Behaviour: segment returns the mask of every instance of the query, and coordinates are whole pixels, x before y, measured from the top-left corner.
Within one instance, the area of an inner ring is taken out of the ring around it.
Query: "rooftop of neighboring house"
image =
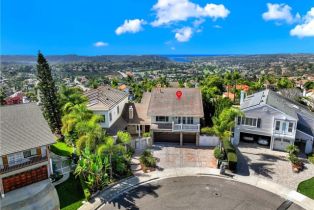
[[[204,116],[202,100],[200,89],[196,88],[154,88],[151,93],[151,97],[150,102],[148,108],[148,116],[181,116],[200,117]],[[177,97],[177,91],[181,91],[182,93],[181,97]]]
[[[246,97],[243,102],[240,106],[242,110],[255,107],[266,104],[298,120],[298,129],[314,137],[314,113],[312,112],[305,106],[289,99],[284,97],[281,95],[271,90],[267,89],[268,90],[261,91]]]
[[[151,93],[149,92],[144,92],[140,103],[132,103],[126,104],[123,114],[123,118],[130,124],[139,124],[146,125],[151,123],[151,119],[148,115],[148,109],[151,98]],[[129,110],[130,106],[133,110],[133,119],[130,119],[129,116]]]
[[[247,92],[248,90],[249,92],[250,87],[248,85],[242,84],[238,84],[240,85],[236,85],[236,89],[238,90],[242,90]],[[227,91],[229,89],[230,90],[234,88],[235,87],[231,85],[227,85],[226,87]]]
[[[0,156],[1,156],[38,147],[55,143],[55,138],[50,129],[47,122],[44,118],[41,110],[39,106],[34,103],[29,103],[27,104],[22,104],[7,106],[0,106],[1,125],[0,130],[1,141],[0,152]]]
[[[235,94],[230,92],[224,92],[223,95],[223,97],[228,98],[232,101],[234,100],[235,96]]]
[[[101,86],[96,89],[92,89],[85,92],[84,94],[89,100],[88,108],[95,111],[97,110],[102,111],[106,111],[111,109],[118,104],[123,100],[128,97],[128,93],[112,88],[109,86]]]

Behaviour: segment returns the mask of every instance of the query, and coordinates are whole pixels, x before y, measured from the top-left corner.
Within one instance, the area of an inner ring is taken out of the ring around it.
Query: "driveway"
[[[184,146],[180,147],[180,146],[172,144],[155,144],[152,150],[153,156],[157,158],[157,165],[159,169],[173,168],[194,167],[207,167],[216,168],[216,161],[213,155],[213,148],[190,146]]]
[[[310,178],[314,176],[314,165],[309,163],[306,159],[302,159],[305,163],[305,170],[299,173],[293,173],[290,162],[287,159],[287,153],[278,151],[273,151],[266,147],[251,143],[247,143],[241,142],[238,147],[239,151],[238,174],[246,176],[251,175],[255,175],[263,178],[272,180],[274,182],[282,185],[287,187],[291,189],[297,189],[298,184],[302,181]]]

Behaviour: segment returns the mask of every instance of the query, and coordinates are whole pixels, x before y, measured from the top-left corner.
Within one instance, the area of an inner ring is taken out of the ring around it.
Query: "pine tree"
[[[56,89],[54,81],[52,77],[51,72],[49,65],[47,61],[41,52],[38,53],[37,66],[37,76],[38,82],[39,80],[38,86],[40,93],[40,100],[42,107],[44,115],[53,133],[60,134],[61,132],[61,125],[62,127],[61,118],[61,112],[59,103],[57,95],[57,89]]]

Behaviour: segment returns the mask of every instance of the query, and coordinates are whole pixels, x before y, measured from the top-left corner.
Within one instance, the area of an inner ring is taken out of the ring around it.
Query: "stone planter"
[[[152,167],[147,167],[143,164],[141,162],[140,166],[141,164],[141,169],[142,169],[144,173],[148,173],[156,170],[156,168]]]

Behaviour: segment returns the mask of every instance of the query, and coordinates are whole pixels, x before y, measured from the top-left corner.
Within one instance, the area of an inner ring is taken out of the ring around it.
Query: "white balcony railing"
[[[200,124],[177,124],[173,123],[172,126],[172,131],[188,131],[199,132],[200,130]]]

